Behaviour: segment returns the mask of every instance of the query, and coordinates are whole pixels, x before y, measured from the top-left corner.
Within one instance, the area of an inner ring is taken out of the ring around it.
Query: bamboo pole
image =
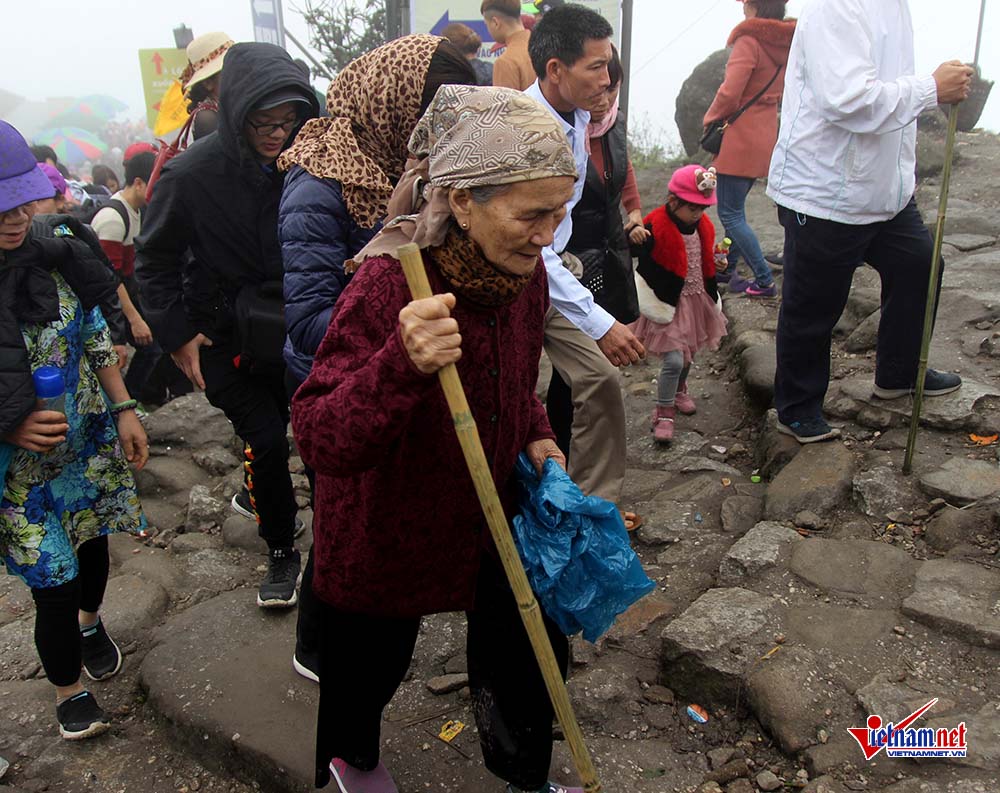
[[[950,106],[944,165],[930,272],[923,331],[909,433],[902,471],[906,475],[911,474],[925,387],[925,378],[928,366],[929,350],[932,336],[937,305],[938,285],[941,267],[941,255],[943,240],[958,119],[958,103]]]
[[[958,103],[950,106],[944,165],[935,234],[921,348],[908,438],[902,471],[906,475],[911,474],[925,387],[925,378],[928,365],[929,352],[937,304],[937,285],[940,274],[943,240],[958,120]],[[979,65],[986,4],[986,0],[982,0],[979,17],[975,53],[972,67],[975,75],[979,74]]]
[[[489,527],[518,606],[557,717],[561,725],[586,793],[599,793],[602,789],[571,704],[564,682],[543,622],[540,608],[528,581],[510,531],[481,442],[456,366],[449,364],[437,372],[454,421],[456,432]],[[430,298],[432,294],[419,247],[412,243],[399,247],[398,253],[413,299]]]

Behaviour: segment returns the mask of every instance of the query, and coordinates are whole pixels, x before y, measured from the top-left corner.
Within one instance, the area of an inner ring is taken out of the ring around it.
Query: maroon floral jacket
[[[309,376],[293,399],[292,424],[302,459],[317,472],[314,527],[314,594],[343,611],[391,617],[406,617],[472,608],[481,554],[493,546],[437,375],[422,375],[407,357],[398,328],[398,313],[411,300],[399,262],[387,257],[367,260],[341,296]],[[516,494],[513,471],[517,455],[532,441],[553,436],[543,407],[535,394],[548,294],[544,268],[539,265],[531,282],[511,305],[491,310],[459,298],[453,314],[461,327],[463,355],[457,365],[508,518],[516,512]],[[428,258],[428,275],[435,294],[451,290]]]

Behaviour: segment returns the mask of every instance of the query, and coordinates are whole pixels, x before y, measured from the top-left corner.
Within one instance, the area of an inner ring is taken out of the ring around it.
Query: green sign
[[[161,49],[143,49],[138,51],[144,93],[148,124],[151,129],[155,126],[161,100],[174,81],[178,79],[188,64],[186,50],[174,48],[163,48]]]

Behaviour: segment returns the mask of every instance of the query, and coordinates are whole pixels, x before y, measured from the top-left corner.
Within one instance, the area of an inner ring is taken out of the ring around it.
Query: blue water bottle
[[[58,367],[44,366],[33,371],[33,379],[37,399],[43,404],[39,409],[55,411],[65,415],[65,382],[61,371]]]

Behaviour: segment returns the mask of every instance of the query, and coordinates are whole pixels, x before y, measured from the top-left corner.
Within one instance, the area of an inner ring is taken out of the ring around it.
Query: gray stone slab
[[[769,637],[779,618],[777,603],[773,598],[741,588],[710,589],[666,627],[662,633],[661,674],[663,684],[680,694],[704,705],[730,708],[739,701],[745,673],[759,656],[761,647],[769,643]]]
[[[913,480],[902,475],[900,471],[890,466],[880,466],[873,468],[866,468],[855,475],[853,482],[854,501],[867,516],[882,519],[894,511],[911,511],[925,505],[927,500],[916,488]]]
[[[189,554],[208,549],[221,549],[223,544],[221,537],[217,534],[209,534],[198,532],[199,533],[184,534],[178,535],[170,544],[169,548],[174,554],[181,555]]]
[[[699,527],[695,519],[700,510],[696,503],[656,499],[643,507],[643,524],[636,532],[640,541],[649,545],[664,545],[692,537]]]
[[[961,721],[966,722],[968,738],[968,756],[964,758],[950,758],[947,762],[956,765],[992,771],[1000,771],[1000,703],[995,702],[987,705],[977,712],[930,720],[927,725],[933,729],[942,727],[952,729]]]
[[[314,727],[319,688],[296,675],[290,666],[294,648],[296,611],[266,612],[257,607],[252,590],[238,590],[207,600],[171,618],[159,633],[160,642],[145,656],[140,669],[140,682],[148,693],[148,702],[207,754],[233,759],[260,779],[270,778],[277,789],[307,789],[312,787],[314,760]]]
[[[732,546],[721,563],[719,573],[719,582],[725,585],[737,585],[750,578],[755,578],[765,571],[777,565],[780,559],[790,545],[803,539],[797,532],[783,524],[771,522],[763,522],[756,525]]]
[[[927,473],[920,477],[920,486],[931,498],[943,498],[951,504],[957,506],[964,506],[989,497],[1000,492],[1000,470],[996,463],[962,458],[951,458],[940,469]]]
[[[844,343],[845,349],[851,353],[864,353],[875,349],[877,341],[879,325],[881,320],[881,310],[877,310],[862,321],[851,333]]]
[[[169,597],[163,587],[158,583],[146,580],[131,574],[125,574],[109,579],[102,609],[102,619],[105,623],[109,633],[121,644],[146,638],[150,629],[159,622],[165,613],[169,603]]]
[[[263,553],[267,551],[267,544],[259,535],[258,526],[256,522],[241,515],[234,514],[225,520],[222,527],[222,536],[226,546],[237,548],[256,553]]]
[[[750,398],[759,405],[766,407],[770,405],[773,399],[774,389],[774,378],[776,367],[776,348],[773,343],[753,346],[746,349],[739,356],[740,375],[747,393]]]
[[[804,580],[822,589],[838,593],[876,598],[887,598],[892,602],[908,594],[913,580],[916,564],[912,558],[903,551],[880,542],[861,540],[836,540],[813,538],[793,546],[790,567],[791,571]]]
[[[921,413],[921,421],[928,426],[946,430],[976,429],[978,422],[976,415],[977,403],[988,397],[1000,397],[1000,386],[965,379],[962,386],[958,391],[942,396],[925,399]],[[838,384],[838,391],[852,401],[859,410],[864,405],[889,413],[908,422],[912,414],[912,396],[891,400],[883,400],[872,396],[873,382],[870,375],[842,380]]]
[[[792,520],[797,513],[806,509],[822,514],[843,504],[849,496],[855,472],[855,463],[853,453],[838,441],[807,445],[781,470],[768,486],[765,504],[765,517],[769,520]]]
[[[989,247],[997,243],[997,237],[988,235],[976,234],[951,234],[944,237],[945,243],[953,246],[963,252],[970,252]]]
[[[209,488],[201,484],[191,487],[185,523],[186,532],[202,532],[221,526],[231,513],[230,504],[213,496]]]
[[[751,708],[758,719],[786,753],[793,754],[803,750],[815,742],[818,731],[830,719],[824,715],[826,710],[843,710],[842,701],[847,696],[840,681],[831,674],[820,656],[803,647],[782,646],[776,654],[756,665],[750,672],[747,679],[747,691]]]
[[[902,604],[903,613],[918,621],[939,629],[977,646],[1000,647],[1000,572],[973,564],[945,559],[926,561],[917,570],[913,592]]]
[[[178,398],[152,412],[147,418],[145,424],[151,443],[163,446],[215,447],[232,446],[235,437],[232,426],[221,410],[212,406],[203,393],[196,392]]]
[[[759,522],[763,514],[763,499],[739,495],[726,498],[722,503],[720,514],[721,527],[724,532],[738,536],[742,535]]]
[[[857,691],[857,699],[865,713],[881,715],[884,723],[890,722],[895,724],[920,708],[936,697],[938,701],[929,714],[942,715],[953,711],[956,703],[925,691],[917,690],[906,683],[895,680],[895,674],[881,673]]]

